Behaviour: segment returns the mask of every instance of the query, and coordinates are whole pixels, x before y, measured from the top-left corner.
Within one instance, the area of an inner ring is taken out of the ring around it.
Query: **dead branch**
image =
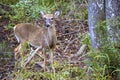
[[[77,53],[71,56],[71,58],[74,57],[78,57],[82,55],[87,49],[87,45],[85,44],[81,46]]]
[[[25,60],[25,65],[24,63],[25,67],[34,56],[37,52],[40,48],[41,50],[41,47],[39,47],[35,50],[30,52],[30,56]]]

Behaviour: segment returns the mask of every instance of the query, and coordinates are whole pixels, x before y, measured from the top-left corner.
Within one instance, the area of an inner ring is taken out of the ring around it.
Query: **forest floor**
[[[76,66],[81,66],[79,67],[83,68],[85,67],[85,63],[82,61],[85,60],[85,54],[86,54],[88,49],[87,49],[86,45],[83,45],[80,39],[82,38],[80,37],[88,32],[88,28],[87,21],[76,20],[74,19],[68,19],[62,18],[56,21],[56,27],[58,43],[57,42],[56,48],[54,52],[54,60],[60,63],[64,64],[65,61]],[[10,19],[0,19],[0,47],[1,45],[0,50],[0,79],[6,79],[6,76],[11,73],[13,72],[15,64],[14,53],[14,49],[17,45],[18,46],[17,40],[15,38],[13,33],[13,29],[6,29],[4,26],[8,25],[10,21],[8,20]],[[42,59],[38,60],[37,56],[34,57],[36,58],[32,58],[39,61],[42,60],[41,63],[44,61]],[[81,53],[81,51],[83,47],[83,51]],[[40,21],[39,19],[38,22]],[[43,56],[42,53],[41,55]]]
[[[15,62],[13,52],[12,40],[9,40],[11,36],[10,34],[12,34],[12,30],[7,30],[3,27],[9,23],[9,19],[0,19],[0,79],[2,79],[7,76],[7,74],[12,72],[14,68],[14,60]]]

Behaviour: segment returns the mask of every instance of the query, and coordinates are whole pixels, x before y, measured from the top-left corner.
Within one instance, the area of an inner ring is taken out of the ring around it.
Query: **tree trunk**
[[[114,43],[115,45],[120,47],[120,0],[106,0],[106,13],[107,25],[107,29],[109,33],[110,42]]]
[[[106,13],[107,25],[107,29],[109,34],[109,38],[111,39],[109,39],[112,44],[114,44],[114,46],[120,48],[120,0],[106,0]],[[117,73],[115,77],[116,80],[120,80],[120,71],[116,71],[115,73]]]
[[[95,31],[97,27],[97,24],[105,20],[105,1],[103,0],[88,0],[88,15],[89,13],[88,18],[89,32],[90,32],[91,42],[94,49],[96,49],[100,47],[101,45],[100,44],[100,40],[98,36],[99,34],[100,33]]]

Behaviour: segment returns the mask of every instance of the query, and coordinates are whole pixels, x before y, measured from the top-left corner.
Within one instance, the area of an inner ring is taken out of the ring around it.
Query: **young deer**
[[[37,25],[34,25],[30,23],[25,23],[17,24],[14,28],[14,33],[17,40],[20,44],[19,45],[16,49],[15,47],[16,54],[15,52],[15,58],[17,57],[18,51],[19,53],[21,49],[21,45],[25,43],[25,42],[29,42],[31,46],[35,47],[37,49],[42,49],[42,51],[44,55],[44,69],[45,71],[46,61],[45,53],[46,55],[45,50],[47,48],[48,48],[52,50],[54,47],[55,49],[55,47],[57,40],[56,34],[55,23],[54,19],[58,17],[60,14],[60,13],[61,12],[57,11],[53,14],[45,14],[45,13],[41,11],[42,18],[44,18],[45,19],[46,27],[43,28]],[[51,53],[51,63],[53,63],[53,53]]]

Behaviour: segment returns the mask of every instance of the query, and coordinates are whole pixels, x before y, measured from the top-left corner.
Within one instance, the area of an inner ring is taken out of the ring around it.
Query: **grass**
[[[14,70],[12,73],[7,75],[13,80],[27,80],[31,79],[38,80],[110,80],[113,78],[117,80],[119,80],[120,78],[120,62],[119,49],[116,49],[112,44],[108,44],[104,46],[101,50],[93,50],[91,45],[90,42],[90,38],[88,33],[85,34],[79,36],[81,40],[80,40],[82,44],[87,44],[88,46],[88,50],[86,59],[82,62],[86,63],[86,67],[84,68],[82,68],[79,66],[74,65],[69,63],[68,62],[67,60],[63,60],[62,63],[56,60],[54,60],[54,66],[56,71],[54,72],[43,72],[43,69],[41,68],[35,70],[35,62],[34,60],[29,63],[26,67],[24,66],[22,67],[19,65],[24,64],[24,59],[28,56],[23,56],[19,62],[16,62],[14,69]],[[48,0],[50,1],[42,0],[36,0],[36,2],[33,0],[19,0],[16,4],[12,4],[11,6],[13,9],[13,14],[11,15],[9,15],[11,23],[10,26],[5,26],[6,30],[7,30],[11,29],[14,24],[22,22],[30,22],[34,23],[34,21],[38,19],[40,9],[46,12],[51,13],[56,10],[61,10],[62,15],[61,16],[61,17],[65,17],[67,19],[79,19],[82,21],[88,20],[86,19],[88,18],[87,15],[88,15],[87,8],[87,0],[67,0],[69,1],[63,0]],[[4,43],[2,44],[0,44],[0,48],[2,48],[6,46]],[[27,45],[23,46],[23,50],[22,52],[23,54],[25,49],[26,50],[25,46]],[[27,4],[24,3],[26,2]]]

